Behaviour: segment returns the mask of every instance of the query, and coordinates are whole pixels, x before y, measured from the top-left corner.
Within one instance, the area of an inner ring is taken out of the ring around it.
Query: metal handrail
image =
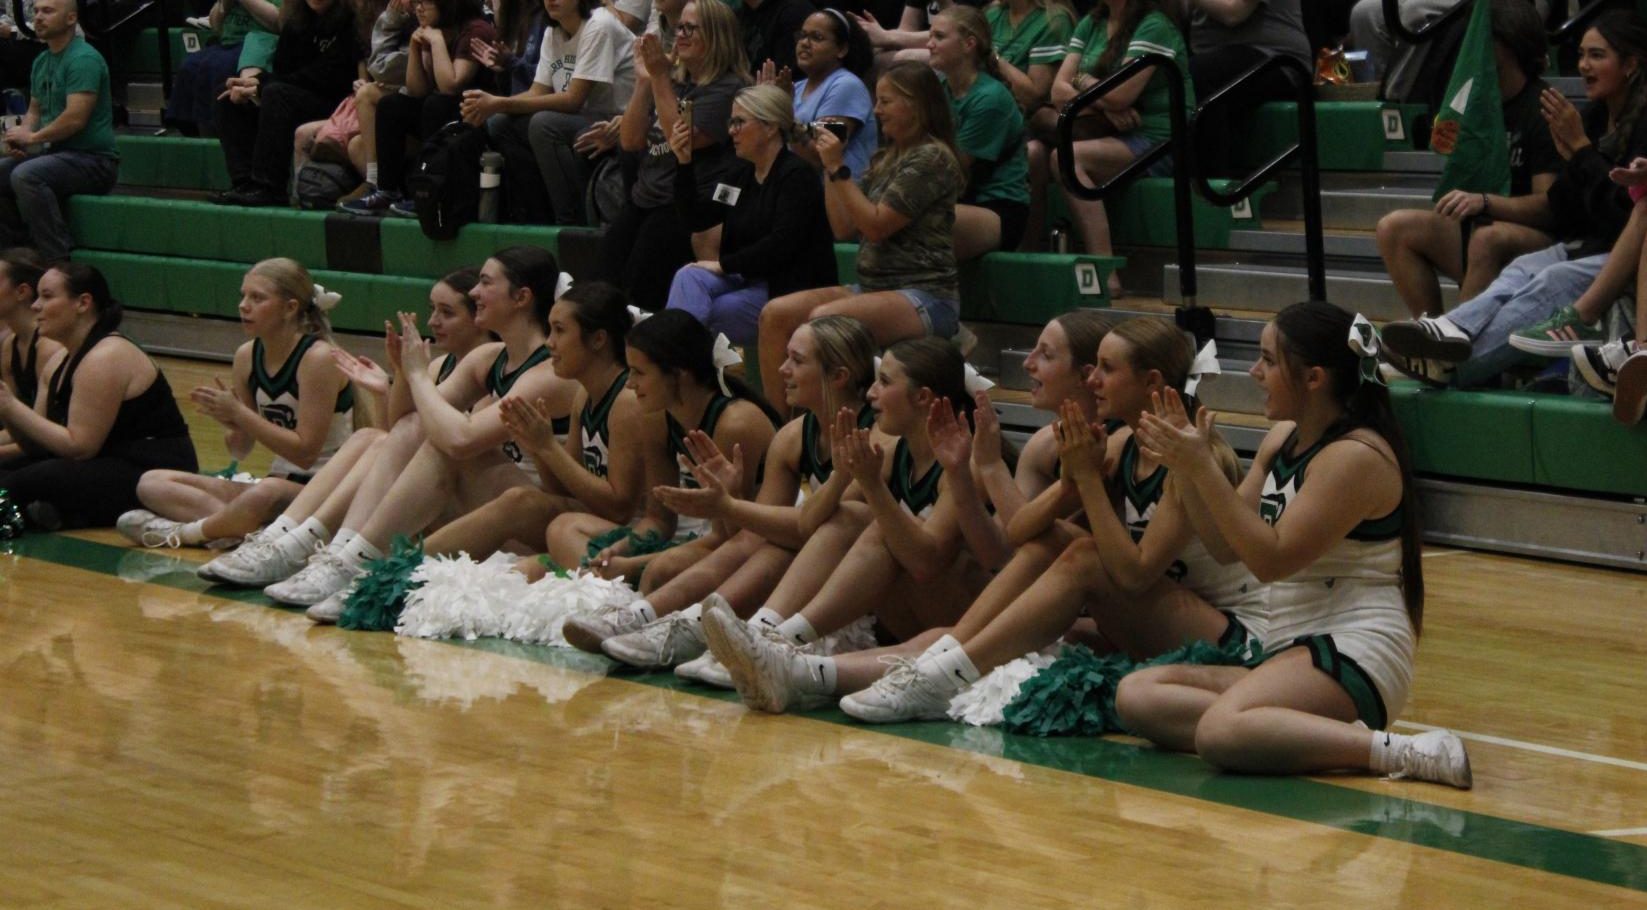
[[[1069,193],[1080,199],[1091,201],[1102,200],[1127,183],[1143,174],[1165,155],[1172,154],[1180,292],[1187,306],[1195,307],[1196,286],[1193,221],[1190,187],[1192,144],[1189,140],[1189,123],[1184,111],[1185,99],[1183,80],[1178,78],[1174,58],[1158,53],[1147,53],[1131,60],[1095,85],[1080,92],[1060,109],[1056,130],[1061,179]],[[1139,72],[1157,66],[1173,67],[1173,78],[1166,80],[1169,88],[1171,136],[1137,157],[1121,170],[1099,186],[1089,187],[1083,183],[1074,162],[1074,127],[1080,113]]]
[[[1205,173],[1197,173],[1196,179],[1200,193],[1221,208],[1231,206],[1247,198],[1276,171],[1296,157],[1300,171],[1305,221],[1306,259],[1310,299],[1326,301],[1326,276],[1318,146],[1315,116],[1313,74],[1305,64],[1290,56],[1275,55],[1253,66],[1207,98],[1196,111],[1196,124],[1211,109],[1223,104],[1236,88],[1272,70],[1281,70],[1293,85],[1298,119],[1298,140],[1240,182],[1233,190],[1223,191],[1214,188]]]
[[[1415,31],[1407,28],[1400,16],[1399,0],[1382,0],[1382,10],[1387,29],[1398,41],[1413,44],[1417,44],[1430,40],[1441,30],[1464,14],[1472,4],[1473,0],[1461,0],[1455,5]]]
[[[1612,0],[1591,0],[1593,1],[1582,7],[1561,25],[1548,33],[1549,44],[1562,44],[1585,29],[1593,19],[1606,10]]]

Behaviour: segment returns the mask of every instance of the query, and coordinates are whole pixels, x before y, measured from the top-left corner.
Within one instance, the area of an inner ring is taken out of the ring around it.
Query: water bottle
[[[496,224],[499,220],[499,201],[504,157],[500,152],[490,150],[483,153],[480,159],[481,169],[479,180],[479,202],[478,219],[481,223]]]
[[[1052,229],[1049,236],[1049,247],[1051,252],[1059,254],[1068,254],[1071,248],[1068,227],[1061,224]]]

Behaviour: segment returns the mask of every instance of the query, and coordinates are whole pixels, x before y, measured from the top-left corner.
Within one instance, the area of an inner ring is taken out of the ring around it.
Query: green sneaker
[[[1565,306],[1551,318],[1513,333],[1509,339],[1509,344],[1517,350],[1554,359],[1569,356],[1574,344],[1600,344],[1606,340],[1600,324],[1589,325],[1583,322],[1573,306]]]

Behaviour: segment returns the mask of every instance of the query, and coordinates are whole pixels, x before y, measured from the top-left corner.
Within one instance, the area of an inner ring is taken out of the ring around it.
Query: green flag
[[[1506,194],[1510,186],[1510,161],[1493,47],[1490,0],[1477,0],[1441,107],[1436,116],[1431,133],[1431,149],[1447,157],[1435,199],[1455,188],[1474,193]]]

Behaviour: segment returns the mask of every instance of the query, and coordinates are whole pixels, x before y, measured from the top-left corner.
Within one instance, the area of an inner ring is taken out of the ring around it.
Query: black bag
[[[619,154],[610,154],[601,157],[595,164],[593,173],[586,187],[584,208],[587,225],[591,227],[604,228],[611,224],[624,207],[629,195],[629,188]]]
[[[310,160],[295,174],[294,193],[300,208],[330,210],[344,196],[356,188],[362,182],[350,165]]]
[[[425,141],[406,180],[407,191],[413,201],[423,232],[432,239],[453,239],[462,225],[477,221],[479,205],[480,156],[487,146],[486,130],[454,120]]]

